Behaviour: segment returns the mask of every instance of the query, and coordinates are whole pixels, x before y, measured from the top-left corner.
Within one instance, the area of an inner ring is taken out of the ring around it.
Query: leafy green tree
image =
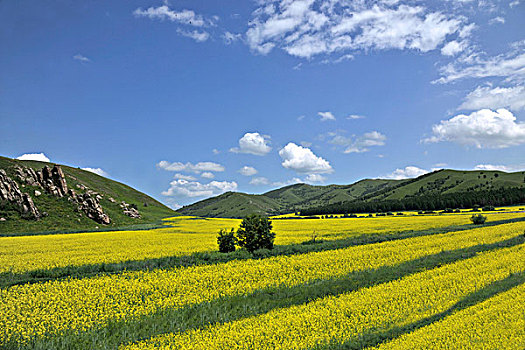
[[[470,219],[471,220],[473,224],[477,225],[481,225],[485,223],[487,219],[487,217],[481,214],[476,214],[478,215],[472,215]]]
[[[219,234],[218,232],[217,242],[219,246],[219,251],[223,253],[226,253],[235,251],[235,244],[237,243],[237,239],[235,236],[235,232],[233,228],[229,232],[225,229],[220,229]]]
[[[240,225],[239,229],[237,231],[238,246],[246,248],[250,252],[260,249],[273,249],[274,244],[275,234],[272,230],[272,222],[266,217],[254,214],[244,218]]]

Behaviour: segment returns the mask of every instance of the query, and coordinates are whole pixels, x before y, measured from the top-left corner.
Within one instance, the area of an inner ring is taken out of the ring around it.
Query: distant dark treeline
[[[301,210],[300,214],[304,216],[334,214],[368,213],[379,212],[386,212],[410,210],[421,210],[426,211],[462,208],[471,208],[475,206],[499,206],[514,205],[525,203],[525,188],[509,188],[507,189],[502,189],[462,192],[458,192],[451,194],[429,194],[396,200],[385,200],[368,202],[364,201],[341,202],[328,205]]]

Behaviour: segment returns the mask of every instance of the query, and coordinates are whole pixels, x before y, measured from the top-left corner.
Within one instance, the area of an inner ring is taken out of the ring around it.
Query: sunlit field
[[[217,253],[217,230],[237,228],[241,220],[177,217],[165,220],[166,228],[148,230],[7,237],[0,238],[1,281],[0,298],[0,348],[68,348],[181,349],[321,349],[364,348],[377,349],[479,348],[518,349],[524,340],[523,306],[525,274],[525,214],[511,207],[503,211],[483,213],[489,218],[484,225],[471,225],[469,213],[421,215],[412,213],[381,217],[314,219],[272,219],[277,245],[273,251]]]
[[[183,217],[177,217],[165,220],[166,228],[148,230],[46,235],[38,236],[0,237],[0,272],[19,272],[60,267],[107,263],[114,263],[175,256],[183,256],[191,253],[213,251],[217,249],[216,237],[219,229],[237,228],[241,220],[234,219]],[[470,224],[469,214],[419,215],[412,213],[404,216],[399,216],[323,219],[297,219],[273,220],[273,226],[276,233],[276,244],[285,245],[304,242],[315,236],[319,239],[334,240],[369,234],[394,234],[410,231],[417,231]],[[523,217],[525,213],[513,212],[486,213],[489,222]]]

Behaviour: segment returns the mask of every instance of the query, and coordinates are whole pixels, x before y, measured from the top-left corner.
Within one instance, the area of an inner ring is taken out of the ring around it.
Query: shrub
[[[486,205],[488,206],[485,206],[481,209],[484,211],[494,211],[495,209],[495,207],[490,205]]]
[[[218,234],[217,241],[217,242],[219,246],[219,252],[226,253],[235,251],[235,245],[237,241],[233,227],[229,232],[225,229],[221,229]]]
[[[472,215],[470,219],[471,220],[473,224],[478,225],[484,224],[486,222],[487,218],[488,217],[481,215],[483,214],[478,214],[476,215]]]
[[[237,232],[238,245],[245,248],[250,252],[260,249],[273,249],[275,236],[275,233],[271,232],[272,228],[272,222],[266,217],[254,214],[246,217],[243,219]]]

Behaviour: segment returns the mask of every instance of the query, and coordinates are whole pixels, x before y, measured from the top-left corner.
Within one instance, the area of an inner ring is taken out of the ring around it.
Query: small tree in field
[[[238,246],[246,248],[250,253],[258,249],[273,249],[275,236],[275,233],[271,232],[272,228],[272,223],[268,218],[256,214],[245,217],[237,231]]]
[[[487,219],[487,217],[482,215],[483,214],[479,214],[475,215],[472,215],[470,219],[471,220],[473,224],[477,225],[481,225],[485,223]]]
[[[233,227],[229,232],[225,229],[220,229],[219,234],[218,232],[217,242],[219,246],[219,251],[223,253],[226,253],[235,251],[235,245],[237,241]]]

